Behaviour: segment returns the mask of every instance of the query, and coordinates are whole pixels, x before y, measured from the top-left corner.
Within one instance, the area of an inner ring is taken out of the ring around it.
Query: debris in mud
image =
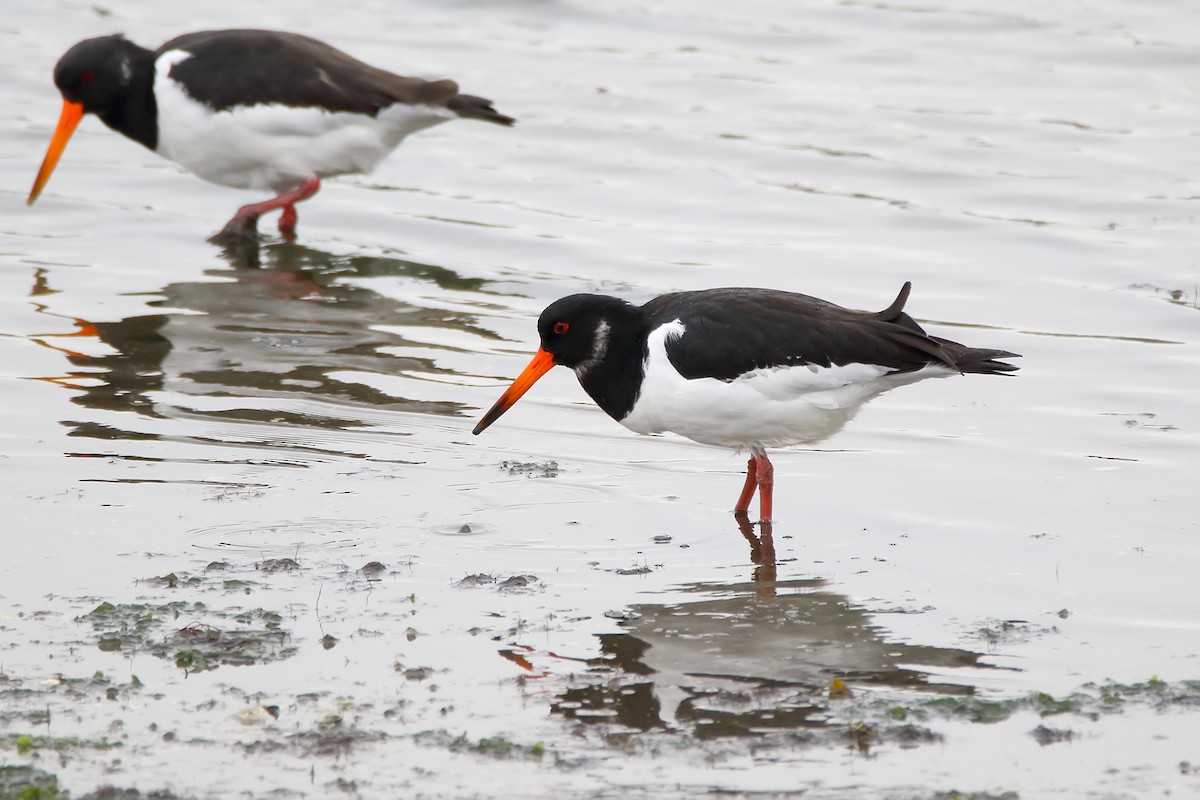
[[[255,705],[241,711],[234,715],[234,719],[243,725],[252,726],[262,726],[279,719],[279,706],[269,706]]]
[[[58,780],[56,776],[31,766],[21,765],[0,765],[0,798],[19,800],[30,798],[37,800],[41,798],[53,799],[59,796]]]
[[[347,726],[344,719],[336,714],[329,714],[318,723],[314,729],[291,734],[285,740],[271,739],[262,740],[245,745],[244,750],[247,755],[263,752],[274,752],[287,749],[295,749],[303,757],[323,756],[340,757],[344,756],[357,745],[384,742],[389,738],[386,733],[379,731],[370,731]]]
[[[386,565],[378,561],[372,561],[361,567],[359,571],[365,576],[369,578],[377,578],[383,574],[387,569]]]
[[[1114,710],[1131,703],[1149,703],[1155,710],[1160,711],[1181,706],[1200,707],[1200,680],[1188,680],[1170,683],[1152,676],[1147,682],[1132,684],[1109,683],[1100,685],[1089,683],[1084,685],[1083,690],[1098,693],[1100,703],[1104,706],[1104,710]]]
[[[159,605],[102,603],[76,621],[89,622],[99,633],[98,648],[107,652],[147,652],[159,658],[173,661],[182,669],[192,672],[211,670],[223,665],[246,665],[281,660],[294,654],[297,648],[285,646],[290,634],[281,630],[282,618],[278,613],[261,609],[233,613],[216,611],[198,602],[175,601]],[[229,619],[244,625],[261,625],[262,629],[227,631],[197,619],[160,638],[167,623],[176,623],[183,617]]]
[[[535,575],[514,575],[507,578],[501,579],[494,575],[483,573],[478,573],[464,577],[453,585],[458,588],[473,588],[486,585],[490,585],[499,591],[517,591],[531,588],[540,581]]]
[[[285,631],[267,629],[261,630],[229,631],[198,623],[194,623],[181,629],[163,643],[149,647],[151,653],[161,658],[172,658],[177,666],[188,672],[199,672],[217,669],[221,666],[245,666],[287,659],[296,653],[296,647],[284,645],[290,637]]]
[[[515,575],[500,581],[496,585],[497,590],[514,590],[525,589],[530,587],[538,582],[537,577],[532,575]]]
[[[1026,620],[1004,620],[996,622],[988,621],[984,628],[977,629],[976,634],[990,646],[1027,642],[1037,637],[1060,632],[1056,626],[1042,626],[1031,623]]]
[[[1073,740],[1076,736],[1075,732],[1069,729],[1059,729],[1053,728],[1043,725],[1039,725],[1029,733],[1043,747],[1053,744]]]
[[[1128,286],[1131,290],[1147,291],[1173,304],[1193,308],[1200,308],[1200,290],[1193,286],[1191,291],[1179,288],[1169,289],[1148,283],[1139,283]]]
[[[148,644],[150,634],[167,622],[174,622],[184,616],[200,615],[207,611],[203,603],[191,603],[184,601],[174,601],[160,605],[138,604],[126,604],[116,605],[104,601],[88,613],[75,619],[80,622],[90,622],[94,630],[101,632],[98,641],[99,649],[106,652],[143,650]]]
[[[202,579],[198,577],[185,575],[181,578],[174,571],[165,575],[151,578],[146,581],[149,584],[169,589],[178,589],[181,585],[188,586],[195,586],[202,583]]]
[[[61,753],[71,750],[107,750],[121,747],[123,743],[63,736],[19,734],[0,738],[0,744],[6,748],[10,746],[20,755],[27,755],[41,751]],[[3,792],[4,780],[0,777],[0,798],[8,798]]]
[[[1095,712],[1087,710],[1093,698],[1083,693],[1074,693],[1058,699],[1047,693],[1040,692],[1016,698],[993,700],[974,696],[946,697],[927,700],[910,707],[910,712],[924,719],[923,712],[933,713],[949,718],[958,718],[977,723],[991,723],[1003,721],[1019,711],[1031,711],[1043,717],[1067,713],[1080,713],[1094,717]]]
[[[267,573],[286,572],[295,571],[301,569],[300,564],[295,560],[291,558],[279,558],[277,559],[266,559],[255,564],[256,570]]]
[[[428,679],[433,672],[432,668],[424,667],[405,668],[401,663],[397,663],[393,666],[395,670],[403,675],[407,681],[420,682]]]
[[[252,588],[261,585],[255,582],[233,578],[222,578],[205,574],[194,575],[184,571],[178,571],[159,576],[153,576],[139,581],[151,586],[173,590],[192,588],[204,591],[241,592],[249,595]],[[226,562],[212,562],[204,568],[203,573],[224,572],[233,568]]]
[[[893,742],[903,749],[911,749],[923,745],[944,742],[944,736],[924,727],[913,725],[903,725],[885,730],[881,740],[885,743]]]
[[[387,740],[387,734],[377,731],[365,731],[338,726],[316,731],[294,734],[288,738],[289,742],[297,746],[304,756],[343,756],[356,746],[365,743],[381,743]]]
[[[1178,426],[1171,424],[1162,424],[1154,422],[1158,415],[1152,412],[1129,413],[1125,412],[1101,412],[1099,416],[1121,417],[1126,428],[1135,428],[1170,432],[1178,430]]]
[[[421,745],[444,748],[455,753],[469,752],[499,758],[514,758],[541,759],[547,752],[543,743],[539,741],[529,745],[523,745],[512,741],[503,736],[484,737],[476,741],[472,741],[464,734],[455,736],[444,730],[422,731],[412,736],[413,741]]]
[[[11,688],[0,691],[0,723],[9,724],[21,719],[29,727],[48,727],[53,719],[49,699],[54,696],[65,698],[66,705],[76,707],[90,704],[100,699],[115,700],[143,689],[143,685],[136,675],[132,675],[128,683],[115,683],[102,672],[97,670],[89,679],[69,678],[60,674],[40,682],[41,689]],[[43,748],[54,749],[76,747],[103,749],[108,744],[68,737],[40,737],[18,736],[14,743],[18,750]],[[6,797],[0,793],[0,800]]]
[[[537,462],[509,461],[501,461],[499,467],[510,475],[524,474],[529,477],[553,478],[558,476],[559,468],[557,461],[551,460],[543,462]]]
[[[155,790],[145,793],[137,789],[130,788],[122,789],[110,786],[99,787],[95,792],[83,796],[80,800],[182,800],[181,797],[167,790]]]
[[[477,573],[465,577],[454,584],[457,588],[472,588],[484,585],[493,584],[497,581],[495,576],[482,573]]]

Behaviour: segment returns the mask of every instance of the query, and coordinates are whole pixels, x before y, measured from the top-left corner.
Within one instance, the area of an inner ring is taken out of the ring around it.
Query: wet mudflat
[[[1188,4],[788,3],[210,3],[186,10],[128,2],[39,4],[17,0],[0,32],[6,75],[0,275],[0,467],[5,517],[0,562],[0,797],[660,797],[804,795],[825,798],[1183,797],[1200,790],[1200,556],[1195,496],[1200,361],[1196,13]],[[754,284],[805,292],[858,308],[884,308],[905,279],[915,282],[909,309],[935,334],[1024,354],[1018,377],[932,380],[877,398],[834,440],[777,455],[776,519],[769,542],[731,517],[744,458],[670,437],[634,437],[595,409],[566,369],[554,372],[481,438],[469,430],[537,346],[533,322],[547,302],[574,291],[605,291],[640,300],[675,289]],[[298,244],[267,239],[258,253],[225,252],[204,241],[249,195],[205,184],[87,119],[37,206],[22,203],[59,109],[48,71],[76,39],[120,30],[149,45],[186,30],[236,24],[309,32],[397,72],[452,78],[521,120],[512,131],[460,121],[411,138],[375,175],[329,182],[301,211]]]

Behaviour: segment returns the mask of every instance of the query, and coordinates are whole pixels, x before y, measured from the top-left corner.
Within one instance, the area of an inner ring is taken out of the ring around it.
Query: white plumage
[[[164,53],[156,62],[154,93],[159,108],[157,152],[204,179],[219,185],[279,193],[292,188],[307,178],[371,172],[408,135],[456,117],[448,108],[396,104],[382,110],[376,117],[353,112],[332,112],[315,107],[294,107],[275,104],[261,104],[216,111],[190,97],[183,86],[169,76],[171,68],[192,56],[181,49]]]
[[[928,378],[958,374],[944,365],[931,365],[916,371],[898,373],[878,365],[860,363],[828,367],[803,365],[754,370],[728,382],[712,378],[685,379],[670,362],[665,348],[668,339],[684,335],[685,327],[679,320],[655,328],[648,334],[645,373],[637,401],[628,415],[618,421],[628,429],[641,434],[672,432],[702,443],[744,450],[819,442],[839,431],[867,401],[892,388]]]

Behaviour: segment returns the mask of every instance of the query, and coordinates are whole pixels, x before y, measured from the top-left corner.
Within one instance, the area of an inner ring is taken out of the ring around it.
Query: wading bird
[[[999,360],[1018,356],[1002,350],[973,348],[928,334],[903,310],[912,286],[906,282],[893,304],[877,313],[849,309],[803,294],[756,288],[725,288],[660,295],[640,307],[611,296],[577,293],[548,305],[537,322],[541,346],[530,363],[472,430],[478,435],[508,410],[539,378],[556,365],[572,368],[584,389],[601,409],[627,428],[641,434],[672,432],[698,442],[750,451],[746,481],[733,511],[745,515],[757,489],[762,522],[772,520],[773,468],[765,448],[819,442],[840,430],[868,400],[890,389],[922,379],[963,373],[1004,374],[1019,368]]]
[[[409,134],[460,116],[510,126],[514,120],[497,112],[487,99],[459,93],[456,82],[404,77],[370,66],[320,41],[298,34],[261,30],[220,30],[184,34],[151,51],[117,35],[86,39],[69,49],[55,66],[54,81],[63,96],[62,114],[27,202],[32,205],[44,187],[83,114],[95,113],[106,125],[210,182],[230,187],[273,192],[275,198],[241,207],[217,237],[254,237],[259,216],[280,209],[279,230],[287,240],[295,238],[296,204],[318,192],[322,178],[371,171]]]

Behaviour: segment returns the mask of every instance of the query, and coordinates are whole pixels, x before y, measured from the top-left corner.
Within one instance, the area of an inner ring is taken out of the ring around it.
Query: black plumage
[[[665,350],[673,366],[687,379],[708,378],[730,381],[754,370],[791,366],[843,366],[854,363],[879,365],[895,372],[909,372],[937,362],[963,372],[1007,372],[1018,368],[992,360],[1014,355],[1002,351],[974,349],[928,335],[903,309],[912,286],[906,282],[894,303],[883,311],[874,313],[846,308],[805,294],[753,288],[728,288],[660,295],[641,307],[651,328],[678,320],[686,329],[681,337],[668,339]]]
[[[451,80],[428,80],[402,76],[371,66],[317,39],[297,34],[255,29],[235,29],[187,33],[165,43],[153,54],[155,59],[173,50],[188,52],[192,57],[172,66],[169,75],[180,83],[192,98],[217,111],[261,104],[276,104],[294,107],[317,107],[333,112],[351,112],[371,116],[396,103],[445,107],[463,116],[510,126],[514,120],[495,111],[490,101],[468,95],[459,95],[457,83]]]

